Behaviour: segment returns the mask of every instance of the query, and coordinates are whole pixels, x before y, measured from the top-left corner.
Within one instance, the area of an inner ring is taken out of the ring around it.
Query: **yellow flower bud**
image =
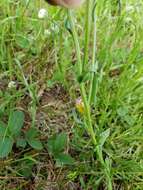
[[[76,101],[76,105],[75,103],[76,109],[77,109],[79,113],[84,113],[84,104],[81,98],[78,98]]]

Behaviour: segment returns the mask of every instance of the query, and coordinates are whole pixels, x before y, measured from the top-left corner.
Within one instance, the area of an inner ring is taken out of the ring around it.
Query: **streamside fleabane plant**
[[[81,54],[81,49],[79,41],[78,34],[76,30],[75,22],[72,13],[72,11],[68,9],[68,16],[70,24],[70,32],[72,35],[75,47],[77,59],[77,73],[76,73],[79,85],[81,95],[81,99],[77,100],[76,102],[76,106],[77,110],[81,113],[83,113],[83,121],[86,132],[87,132],[91,139],[94,147],[93,150],[95,152],[100,163],[103,168],[105,175],[108,190],[112,190],[112,177],[110,171],[110,160],[108,159],[104,160],[102,150],[102,148],[106,140],[109,136],[110,135],[110,131],[105,132],[105,137],[98,137],[96,133],[95,132],[95,125],[93,122],[91,111],[91,107],[93,102],[93,96],[95,97],[96,96],[96,92],[94,87],[93,86],[95,82],[96,78],[96,76],[94,72],[92,72],[92,73],[88,80],[89,84],[89,89],[87,89],[85,77],[85,67],[87,67],[89,58],[89,47],[91,52],[90,42],[92,21],[94,26],[93,33],[93,43],[92,54],[93,52],[92,59],[92,66],[93,68],[97,68],[97,63],[95,55],[96,53],[96,19],[95,8],[96,6],[95,1],[91,0],[87,0],[89,1],[86,1],[86,7],[85,26],[84,47],[84,51],[83,60]],[[69,0],[65,1],[56,0],[51,1],[53,0],[47,2],[51,4],[62,6],[70,8],[75,6],[81,5],[82,1]],[[100,141],[102,141],[102,146],[100,145]]]

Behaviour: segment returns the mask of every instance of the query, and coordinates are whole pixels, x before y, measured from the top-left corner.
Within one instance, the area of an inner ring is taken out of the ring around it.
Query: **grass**
[[[88,1],[78,10],[66,10],[59,8],[50,7],[42,1],[35,2],[31,1],[22,2],[1,0],[0,5],[0,75],[0,128],[3,123],[7,125],[5,134],[1,128],[0,141],[4,143],[6,138],[10,138],[14,141],[12,149],[8,155],[0,160],[0,189],[5,190],[15,190],[32,189],[36,190],[55,189],[62,189],[73,190],[82,189],[87,190],[91,189],[126,190],[143,190],[143,128],[142,130],[143,122],[143,97],[142,93],[143,89],[143,60],[142,45],[143,27],[142,14],[143,6],[142,1],[128,0],[126,2],[108,1],[97,1],[95,6],[94,1]],[[11,130],[18,127],[17,122],[17,114],[10,119],[12,114],[18,113],[14,111],[19,111],[25,115],[24,124],[20,123],[21,131],[18,136]],[[82,99],[84,107],[83,113],[79,113],[76,108],[75,103],[78,98]],[[47,17],[42,19],[37,18],[39,9],[43,7],[47,9],[48,13]],[[9,85],[11,81],[14,81],[13,86]],[[15,125],[11,124],[14,120]]]

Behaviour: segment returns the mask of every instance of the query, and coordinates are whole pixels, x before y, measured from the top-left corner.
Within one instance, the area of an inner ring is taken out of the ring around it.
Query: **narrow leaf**
[[[105,143],[110,134],[110,129],[108,129],[106,130],[100,134],[99,145],[102,147]]]

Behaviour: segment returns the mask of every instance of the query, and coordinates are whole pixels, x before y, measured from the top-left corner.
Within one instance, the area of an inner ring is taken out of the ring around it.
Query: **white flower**
[[[44,33],[45,36],[49,36],[51,33],[47,28],[46,30],[45,28]]]
[[[53,24],[51,27],[51,31],[57,34],[57,32],[58,34],[60,30],[59,29],[58,25]]]
[[[8,85],[8,87],[9,89],[16,88],[16,82],[14,81],[10,81]]]
[[[126,23],[128,23],[132,22],[132,18],[130,17],[126,17],[125,19]]]
[[[130,5],[127,5],[126,8],[126,12],[133,12],[134,10],[134,6]]]
[[[41,19],[45,18],[48,14],[46,9],[43,8],[39,10],[38,14],[38,18]]]

